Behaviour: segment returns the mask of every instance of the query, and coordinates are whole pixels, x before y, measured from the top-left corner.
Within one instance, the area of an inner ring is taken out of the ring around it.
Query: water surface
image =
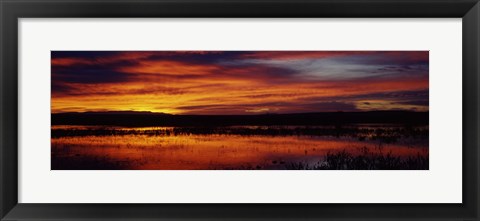
[[[362,165],[354,167],[362,169],[364,164],[376,165],[381,162],[382,166],[391,169],[428,169],[428,127],[403,127],[392,125],[355,125],[341,128],[336,127],[262,126],[245,126],[214,128],[145,127],[141,128],[86,126],[52,126],[52,169],[117,169],[140,170],[202,170],[225,169],[319,169],[325,168],[336,169],[351,169],[349,165]],[[421,166],[417,165],[420,158]]]

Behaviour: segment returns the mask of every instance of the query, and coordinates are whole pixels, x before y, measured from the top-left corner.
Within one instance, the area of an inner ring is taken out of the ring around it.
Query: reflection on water
[[[362,169],[377,168],[373,164],[392,169],[428,169],[428,128],[410,128],[378,126],[355,126],[353,131],[347,128],[317,128],[233,127],[218,129],[195,129],[166,127],[148,128],[116,128],[73,126],[52,126],[52,169],[123,169],[140,170],[147,169],[164,170],[257,169],[347,169],[358,168]],[[418,159],[423,163],[418,167]],[[406,164],[416,164],[411,168]],[[351,168],[347,165],[358,165]]]

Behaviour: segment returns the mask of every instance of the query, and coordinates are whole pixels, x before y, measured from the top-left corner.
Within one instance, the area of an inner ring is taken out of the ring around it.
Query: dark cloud
[[[70,86],[67,85],[62,82],[57,81],[53,81],[51,85],[52,96],[53,95],[66,94],[71,93],[69,92],[76,90]]]
[[[238,51],[192,51],[180,53],[174,52],[156,52],[152,51],[150,55],[142,60],[151,61],[166,60],[186,63],[193,64],[207,64],[218,63],[226,61],[232,61],[240,59],[246,52]]]
[[[359,111],[354,104],[345,102],[329,101],[331,102],[316,102],[308,103],[286,102],[273,102],[250,104],[239,104],[231,105],[217,104],[203,105],[181,106],[177,108],[181,110],[186,111],[186,113],[195,114],[213,113],[218,114],[229,114],[241,112],[245,114],[272,113],[295,113],[318,112],[332,112],[343,111],[348,112],[355,111]],[[156,107],[159,108],[165,108],[163,107]]]
[[[380,51],[376,52],[364,54],[355,54],[348,56],[340,58],[345,62],[354,64],[377,65],[411,66],[422,65],[429,65],[429,51],[386,51],[382,52]]]
[[[228,61],[233,62],[247,52],[213,52],[199,53],[151,52],[143,52],[145,56],[139,55],[136,56],[128,55],[128,52],[117,52],[111,51],[107,52],[61,51],[54,51],[51,58],[58,59],[52,62],[52,80],[67,83],[73,83],[90,84],[123,82],[127,81],[144,80],[162,80],[214,78],[242,78],[274,81],[279,82],[286,79],[290,82],[294,80],[288,77],[298,74],[295,70],[283,67],[278,67],[262,64],[225,63],[221,61]],[[141,62],[145,61],[172,61],[184,66],[195,65],[215,66],[216,68],[204,74],[200,75],[193,70],[189,71],[179,71],[174,75],[160,71],[157,72],[153,75],[142,72],[142,67]],[[123,71],[127,66],[131,71]]]
[[[51,51],[51,57],[52,59],[61,58],[68,58],[87,59],[96,59],[114,56],[120,55],[120,54],[124,52],[116,51]]]
[[[382,100],[389,99],[403,99],[401,100],[410,99],[415,99],[428,100],[429,93],[428,89],[426,90],[422,90],[404,91],[382,92],[373,93],[361,94],[346,96],[342,96],[326,98],[327,99],[334,99],[332,98],[339,99],[359,100],[368,99],[378,99]]]
[[[425,106],[429,106],[429,101],[427,100],[409,100],[407,101],[395,102],[392,104],[399,104],[408,105]]]
[[[52,73],[53,78],[52,81],[56,82],[56,81],[68,83],[76,83],[89,84],[104,83],[125,82],[130,80],[130,76],[128,74],[114,70],[108,67],[104,67],[100,65],[95,65],[93,66],[83,66],[79,68],[78,67],[62,68],[53,68]]]
[[[391,103],[397,104],[416,105],[428,106],[429,94],[428,88],[427,90],[400,91],[389,92],[385,92],[369,93],[363,94],[349,95],[345,96],[343,95],[324,97],[318,97],[314,96],[302,99],[301,102],[313,102],[318,101],[324,102],[334,100],[342,102],[352,102],[364,100],[381,100],[396,101]],[[368,105],[372,104],[369,102],[365,102],[362,104]]]

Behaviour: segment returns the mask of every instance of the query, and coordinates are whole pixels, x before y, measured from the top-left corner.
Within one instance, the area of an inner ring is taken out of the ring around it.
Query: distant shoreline
[[[175,126],[179,127],[184,126],[224,126],[247,125],[256,125],[260,126],[277,125],[331,125],[354,124],[367,123],[415,125],[428,125],[429,121],[429,112],[395,111],[344,112],[329,112],[307,113],[277,114],[241,115],[175,115],[160,113],[145,112],[121,111],[113,112],[56,113],[51,114],[52,125],[95,125],[128,126],[138,127],[147,126]]]

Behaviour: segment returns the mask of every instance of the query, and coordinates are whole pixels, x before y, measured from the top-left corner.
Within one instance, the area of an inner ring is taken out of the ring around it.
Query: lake
[[[329,126],[240,126],[218,127],[122,127],[96,126],[74,126],[58,125],[52,126],[51,153],[52,170],[67,170],[71,169],[84,170],[205,170],[288,170],[311,169],[428,169],[428,126],[367,125]]]

